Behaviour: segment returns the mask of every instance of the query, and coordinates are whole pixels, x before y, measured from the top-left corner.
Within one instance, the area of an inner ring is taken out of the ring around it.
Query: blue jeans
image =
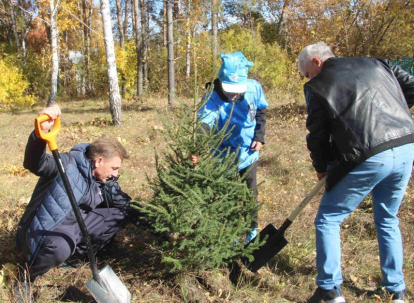
[[[414,144],[409,144],[390,149],[376,155],[366,160],[345,176],[339,183],[334,186],[330,192],[324,192],[315,221],[316,232],[317,266],[318,273],[316,283],[321,289],[331,289],[336,285],[343,283],[341,271],[340,225],[345,218],[350,215],[365,197],[371,192],[373,203],[374,220],[376,229],[379,248],[380,262],[383,278],[381,285],[388,291],[400,291],[406,289],[402,270],[403,262],[403,256],[402,241],[397,213],[406,190],[411,174],[414,156]]]

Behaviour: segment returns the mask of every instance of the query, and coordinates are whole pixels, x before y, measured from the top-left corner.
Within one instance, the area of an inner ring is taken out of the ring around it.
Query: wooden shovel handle
[[[326,176],[324,176],[317,184],[308,194],[297,207],[291,214],[288,219],[291,223],[292,222],[310,201],[320,190],[325,184],[326,182]]]

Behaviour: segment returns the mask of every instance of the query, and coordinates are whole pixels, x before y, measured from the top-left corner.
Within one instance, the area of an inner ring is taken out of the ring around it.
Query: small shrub
[[[35,97],[26,93],[29,83],[25,78],[17,66],[14,66],[6,61],[7,60],[0,59],[0,88],[1,86],[0,95],[0,108],[21,107],[25,107],[33,105],[35,101]]]

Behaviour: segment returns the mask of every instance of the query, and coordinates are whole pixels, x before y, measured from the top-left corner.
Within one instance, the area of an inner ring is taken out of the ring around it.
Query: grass
[[[132,294],[132,302],[306,302],[315,289],[315,250],[313,222],[322,192],[319,193],[301,213],[285,234],[289,244],[255,275],[244,269],[236,286],[230,282],[228,269],[222,268],[204,272],[197,275],[191,273],[175,276],[166,272],[160,262],[160,253],[156,249],[152,238],[134,226],[129,226],[116,237],[116,244],[106,258],[99,261],[99,267],[109,264],[119,275]],[[160,133],[167,100],[149,99],[141,103],[124,101],[123,106],[124,128],[111,127],[109,109],[106,99],[62,102],[62,129],[57,141],[60,152],[69,151],[74,144],[91,141],[104,134],[118,138],[130,153],[132,157],[124,163],[119,182],[123,190],[135,199],[146,199],[152,195],[145,176],[155,177],[154,158],[154,148],[162,152],[165,148],[165,141]],[[262,205],[259,215],[259,224],[261,229],[271,222],[278,228],[316,183],[316,177],[310,161],[305,139],[307,132],[305,127],[306,111],[304,103],[283,103],[270,99],[267,124],[266,145],[262,151],[258,169],[259,198]],[[0,113],[0,199],[0,265],[15,264],[23,259],[15,249],[14,236],[18,222],[29,200],[37,178],[22,168],[24,150],[28,136],[33,128],[33,121],[42,106],[38,105],[29,110]],[[370,199],[368,197],[355,212],[342,225],[342,239],[343,293],[348,302],[386,302],[390,299],[382,299],[374,292],[380,285],[381,277],[375,231]],[[33,291],[38,302],[90,302],[94,300],[84,285],[92,277],[87,263],[76,269],[55,268],[36,281]],[[412,233],[414,218],[414,187],[411,181],[399,214],[400,224],[404,239],[405,263],[404,269],[409,298],[413,296],[414,274],[414,243]],[[0,285],[0,302],[13,302],[10,279]]]

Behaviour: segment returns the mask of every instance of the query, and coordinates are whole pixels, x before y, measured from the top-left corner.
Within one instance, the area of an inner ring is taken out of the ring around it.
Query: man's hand
[[[41,123],[40,126],[41,130],[45,133],[46,133],[51,129],[54,124],[54,120],[59,116],[61,115],[61,111],[60,107],[56,104],[52,105],[52,106],[44,108],[41,110],[40,110],[38,114],[39,116],[45,114],[49,116],[51,118],[50,119]]]
[[[189,155],[188,159],[194,164],[198,164],[199,155]]]
[[[172,243],[175,242],[180,242],[184,240],[185,238],[185,236],[176,236],[172,234],[171,233],[168,237],[168,242]]]
[[[326,174],[326,172],[321,173],[317,172],[316,172],[318,180],[321,180]]]
[[[253,141],[253,142],[250,148],[253,150],[258,151],[262,148],[263,145],[264,144],[258,141]]]

